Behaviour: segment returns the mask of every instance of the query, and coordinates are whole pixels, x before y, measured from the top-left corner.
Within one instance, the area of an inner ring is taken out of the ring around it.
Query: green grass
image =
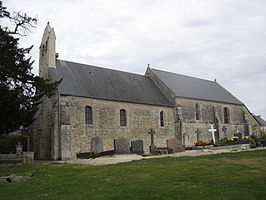
[[[59,199],[66,200],[70,199],[77,200],[82,199],[86,200],[91,199],[96,200],[113,199],[117,200],[122,199],[150,199],[154,200],[175,199],[213,199],[239,199],[243,200],[260,199],[266,199],[266,150],[259,151],[193,157],[167,158],[143,160],[120,164],[105,166],[87,166],[63,164],[50,164],[30,166],[4,167],[0,167],[0,176],[8,175],[14,173],[18,175],[33,175],[31,179],[25,182],[14,183],[8,184],[0,183],[0,199],[6,200],[13,199]]]

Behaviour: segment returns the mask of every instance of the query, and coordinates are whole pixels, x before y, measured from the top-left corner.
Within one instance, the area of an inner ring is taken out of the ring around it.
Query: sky
[[[56,36],[56,50],[59,54],[59,59],[135,73],[144,74],[148,64],[153,68],[210,80],[216,79],[218,83],[228,90],[244,103],[253,114],[260,115],[266,120],[266,0],[151,0],[31,0],[4,0],[3,4],[11,11],[20,11],[25,12],[30,16],[39,18],[37,26],[27,37],[20,39],[20,45],[24,47],[34,45],[31,54],[33,60],[35,60],[33,72],[38,74],[38,51],[44,29],[48,21],[55,30]]]

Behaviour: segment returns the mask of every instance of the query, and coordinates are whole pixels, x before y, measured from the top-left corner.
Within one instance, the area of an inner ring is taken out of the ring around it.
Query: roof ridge
[[[124,71],[120,70],[113,69],[105,67],[103,67],[92,65],[81,63],[71,61],[58,59],[56,60],[61,61],[75,64],[82,65],[85,67],[87,66],[91,67],[98,68],[106,70],[114,71],[117,72],[130,74],[140,76],[147,77],[149,76],[144,75],[131,72]]]
[[[212,82],[213,83],[217,83],[217,81],[214,81],[201,78],[191,76],[177,73],[166,71],[153,68],[150,69],[155,70],[163,72],[172,74],[177,75],[183,76],[187,77],[201,80],[206,81]]]

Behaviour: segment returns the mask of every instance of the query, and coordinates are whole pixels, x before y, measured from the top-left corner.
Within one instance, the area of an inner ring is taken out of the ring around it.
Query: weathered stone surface
[[[131,141],[131,152],[137,154],[142,155],[140,154],[144,154],[143,147],[143,141],[141,140],[134,140],[136,141]]]
[[[23,152],[23,164],[34,164],[34,152]]]
[[[97,152],[98,153],[102,152],[103,150],[103,145],[102,141],[100,137],[93,137],[91,141],[91,150],[93,150]]]
[[[119,139],[114,139],[114,149],[116,154],[129,154],[130,152],[130,147],[129,140],[126,138],[117,138]]]
[[[166,141],[168,149],[169,148],[175,150],[177,149],[177,140],[174,138],[170,139],[167,139]]]
[[[18,182],[25,181],[31,178],[29,177],[31,176],[18,176],[15,174],[10,174],[12,175],[0,177],[0,183],[13,183]]]

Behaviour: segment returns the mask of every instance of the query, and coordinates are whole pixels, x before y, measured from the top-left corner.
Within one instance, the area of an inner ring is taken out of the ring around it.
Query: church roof
[[[266,121],[262,119],[260,115],[255,116],[257,115],[253,115],[259,123],[261,126],[266,126]]]
[[[49,68],[49,76],[54,80],[59,80],[63,77],[63,80],[59,86],[59,93],[65,95],[69,95],[102,99],[137,103],[146,104],[166,106],[173,106],[166,98],[149,77],[141,75],[119,71],[82,64],[66,61],[61,60],[57,60],[56,64],[56,68]]]
[[[215,81],[211,81],[192,77],[187,76],[173,73],[159,70],[155,69],[152,69],[152,70],[165,85],[178,97],[181,97],[198,99],[214,101],[229,103],[235,104],[239,104],[243,105],[243,103],[235,97],[228,91]]]

